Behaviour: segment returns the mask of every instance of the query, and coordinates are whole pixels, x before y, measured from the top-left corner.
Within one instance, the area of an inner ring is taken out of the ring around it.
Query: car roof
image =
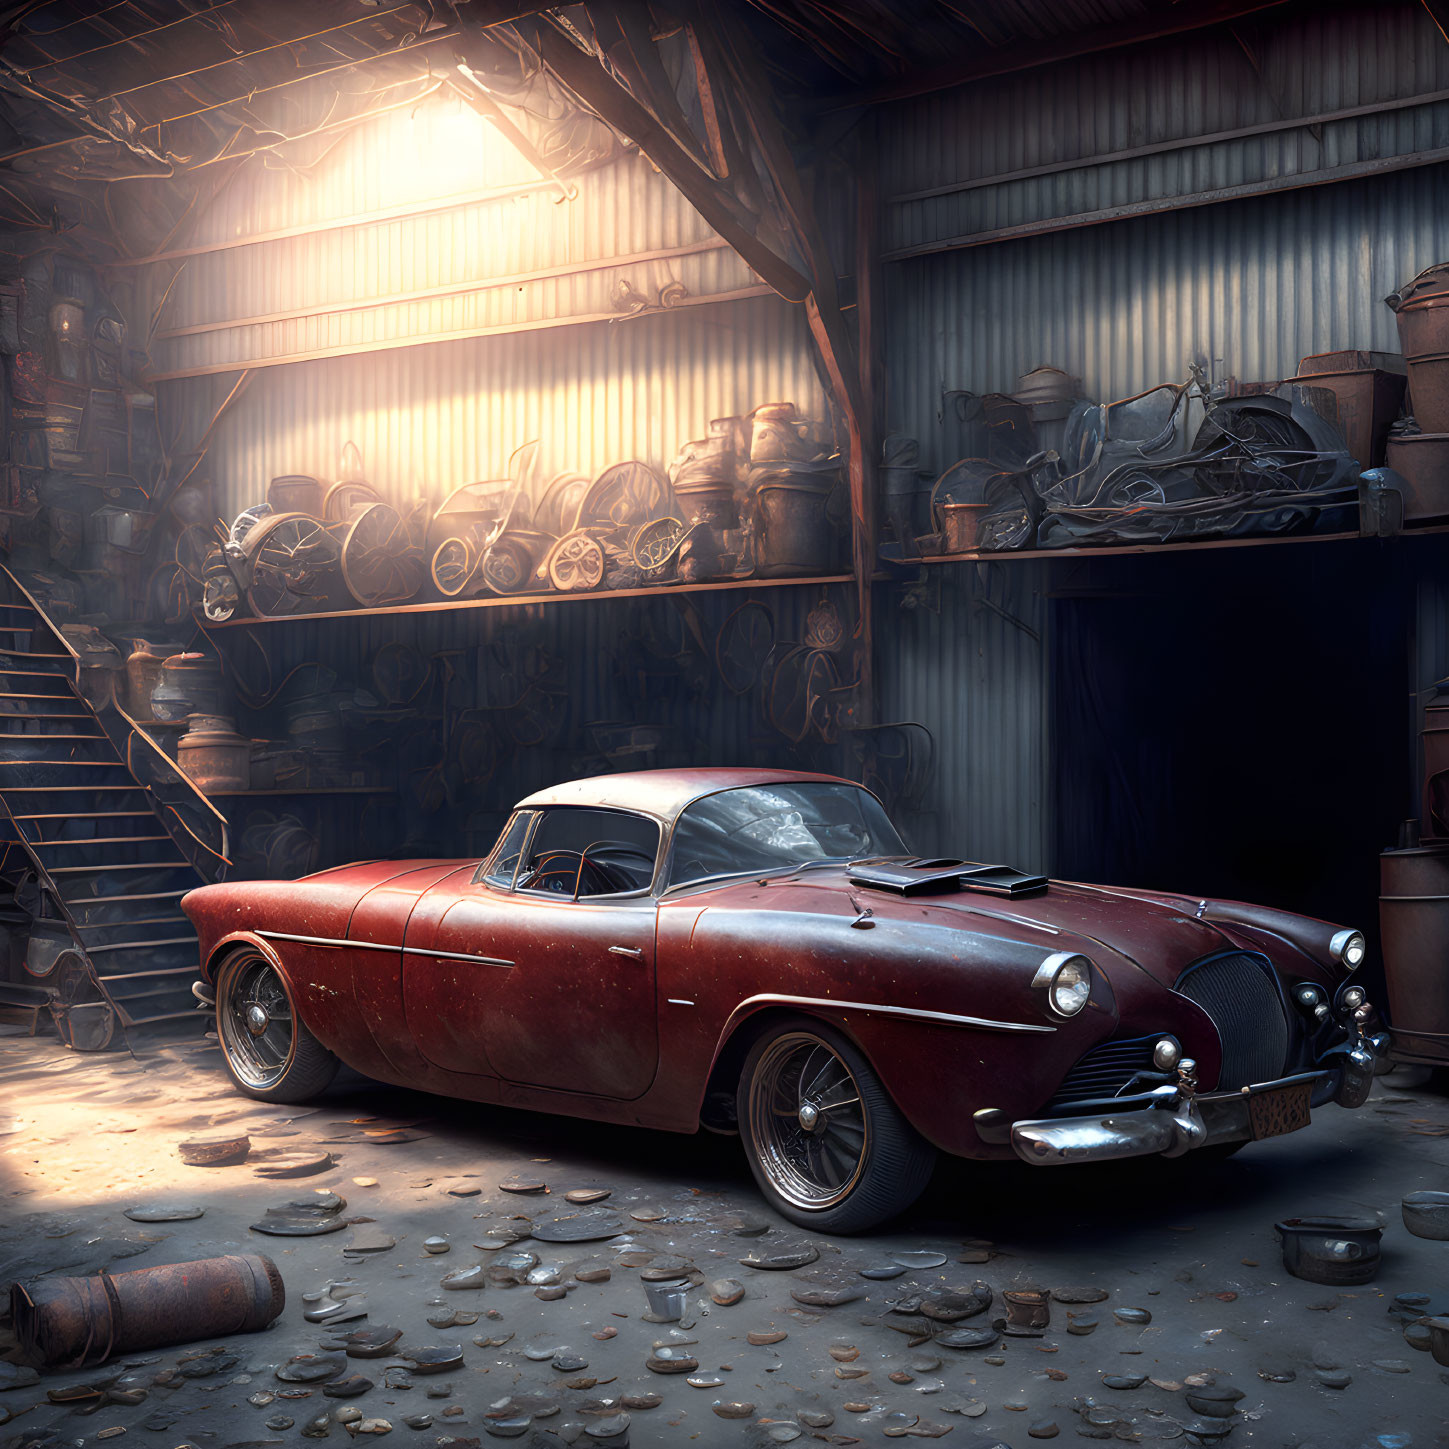
[[[689,804],[705,796],[737,787],[806,782],[816,782],[857,785],[839,777],[808,772],[715,767],[686,769],[669,769],[605,774],[555,785],[525,798],[514,808],[527,809],[549,806],[578,806],[624,809],[643,812],[671,823]]]

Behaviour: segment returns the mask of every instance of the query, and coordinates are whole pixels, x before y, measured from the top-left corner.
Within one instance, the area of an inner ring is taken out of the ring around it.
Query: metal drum
[[[1395,1057],[1449,1064],[1449,845],[1384,851],[1381,856],[1380,925],[1394,1053]]]

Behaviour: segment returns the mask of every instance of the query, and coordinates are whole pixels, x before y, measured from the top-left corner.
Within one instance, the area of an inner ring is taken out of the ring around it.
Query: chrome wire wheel
[[[790,1032],[772,1040],[758,1061],[748,1091],[749,1128],[759,1166],[775,1192],[797,1209],[816,1212],[833,1207],[848,1197],[863,1176],[870,1139],[869,1124],[857,1081],[842,1057],[827,1043],[808,1032]]]
[[[217,999],[218,1034],[228,1065],[242,1086],[260,1091],[275,1087],[290,1070],[297,1052],[297,1026],[293,1002],[285,981],[262,955],[246,951],[225,963]]]

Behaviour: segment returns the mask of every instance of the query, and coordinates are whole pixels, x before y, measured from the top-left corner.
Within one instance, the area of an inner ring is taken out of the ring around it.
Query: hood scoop
[[[1034,894],[1046,889],[1049,880],[1044,876],[1027,874],[1008,866],[981,864],[946,858],[908,858],[894,857],[851,863],[847,873],[849,882],[906,896],[963,889],[1010,897]]]

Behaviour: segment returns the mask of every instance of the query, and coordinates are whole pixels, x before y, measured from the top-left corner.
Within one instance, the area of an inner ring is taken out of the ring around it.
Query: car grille
[[[1066,1107],[1085,1101],[1113,1097],[1119,1094],[1137,1073],[1153,1071],[1152,1056],[1154,1046],[1160,1034],[1132,1039],[1113,1039],[1099,1045],[1083,1056],[1071,1070],[1048,1105],[1048,1110]]]
[[[1212,1019],[1222,1041],[1223,1058],[1216,1090],[1234,1090],[1283,1076],[1289,1045],[1289,1031],[1276,978],[1266,958],[1244,953],[1233,953],[1212,958],[1191,967],[1178,979],[1175,989],[1202,1008]]]

